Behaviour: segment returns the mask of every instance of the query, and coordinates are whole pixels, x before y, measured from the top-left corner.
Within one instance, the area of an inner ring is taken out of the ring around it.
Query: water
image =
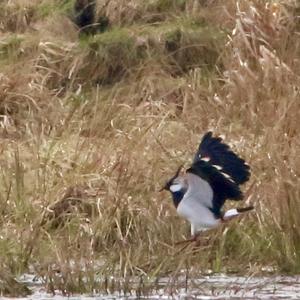
[[[229,299],[233,300],[272,299],[300,299],[300,276],[289,276],[243,277],[222,275],[206,276],[196,279],[190,279],[187,285],[184,279],[185,287],[176,289],[168,287],[169,279],[161,280],[160,284],[161,288],[149,295],[137,297],[134,291],[129,295],[123,295],[119,293],[100,295],[74,295],[69,297],[65,297],[58,292],[55,296],[48,294],[42,286],[40,282],[33,282],[33,276],[28,275],[24,275],[21,280],[25,282],[33,289],[33,294],[25,298],[17,298],[20,300],[30,300],[28,299],[43,300],[93,300],[98,299],[109,300],[113,299],[117,300],[126,299],[130,300],[135,299],[177,299],[184,300],[197,299],[204,300]],[[3,298],[0,299],[13,299],[15,298]]]

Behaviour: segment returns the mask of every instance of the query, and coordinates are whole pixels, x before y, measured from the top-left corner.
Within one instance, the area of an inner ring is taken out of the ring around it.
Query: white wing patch
[[[200,157],[201,160],[207,162],[211,161],[210,160],[210,158],[208,157]]]
[[[226,173],[222,172],[220,172],[224,177],[234,183],[234,181],[231,177],[231,176]]]
[[[218,170],[222,170],[222,167],[218,165],[211,165]]]

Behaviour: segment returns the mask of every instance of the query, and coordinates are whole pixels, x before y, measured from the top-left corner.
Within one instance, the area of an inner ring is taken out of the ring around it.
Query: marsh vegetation
[[[297,0],[260,1],[234,0],[221,1],[171,0],[96,1],[96,13],[110,21],[99,31],[84,33],[74,23],[74,1],[68,0],[4,0],[0,4],[0,291],[4,294],[26,294],[26,287],[15,288],[17,275],[30,272],[40,278],[48,291],[60,290],[64,293],[101,291],[130,290],[134,279],[138,278],[140,294],[155,289],[156,280],[168,277],[175,288],[180,276],[188,274],[189,278],[208,271],[245,274],[261,274],[267,265],[276,273],[300,273],[300,135],[299,130],[300,108],[300,8]],[[245,203],[255,205],[255,212],[209,234],[200,248],[187,247],[183,252],[174,243],[189,235],[189,225],[178,217],[169,196],[157,192],[177,167],[191,158],[203,133],[208,130],[223,135],[237,153],[248,161],[252,170],[252,177],[245,189]]]

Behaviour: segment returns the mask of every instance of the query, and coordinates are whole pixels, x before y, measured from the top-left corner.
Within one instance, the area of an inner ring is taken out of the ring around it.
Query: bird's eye
[[[178,184],[173,184],[170,186],[170,190],[173,192],[177,192],[181,190],[182,190],[183,186],[182,188],[182,185],[177,183]]]

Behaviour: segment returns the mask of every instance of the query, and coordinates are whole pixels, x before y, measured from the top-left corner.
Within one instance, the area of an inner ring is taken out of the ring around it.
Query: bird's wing
[[[221,209],[226,199],[240,200],[244,197],[239,187],[239,184],[243,183],[249,179],[250,175],[250,169],[248,165],[246,165],[244,160],[240,158],[230,150],[229,146],[223,143],[221,138],[212,137],[212,133],[208,132],[204,136],[200,144],[197,152],[195,156],[191,167],[187,169],[187,173],[193,173],[209,183],[213,191],[212,210],[217,217],[221,216]]]
[[[208,162],[201,160],[192,165],[188,170],[187,168],[187,174],[191,174],[199,176],[202,180],[206,181],[213,191],[213,195],[211,201],[212,202],[211,209],[214,214],[217,218],[221,216],[221,209],[226,199],[239,200],[243,199],[243,195],[239,187],[239,185],[234,182],[227,174],[223,173],[217,168],[212,165]],[[201,187],[197,188],[200,189]]]
[[[245,182],[249,179],[250,175],[250,167],[246,164],[244,160],[237,156],[230,148],[227,144],[223,143],[221,137],[213,137],[211,132],[207,132],[203,137],[193,161],[193,165],[197,164],[199,161],[204,160],[210,164],[222,169],[222,172],[230,176],[233,181],[237,184],[241,184]]]

